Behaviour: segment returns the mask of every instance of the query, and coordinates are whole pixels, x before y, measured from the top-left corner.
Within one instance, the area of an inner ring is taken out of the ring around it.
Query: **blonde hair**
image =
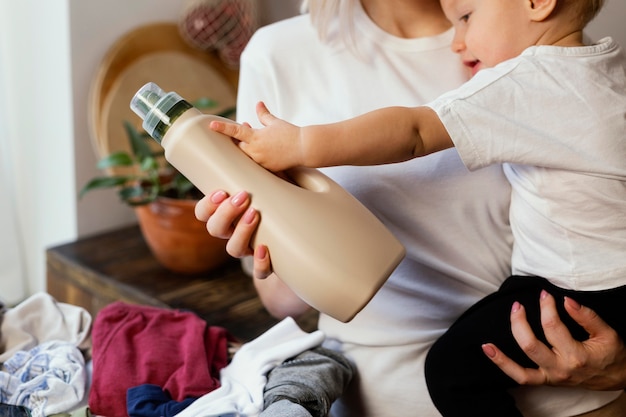
[[[310,17],[313,25],[316,29],[320,38],[324,42],[329,42],[333,40],[338,40],[353,48],[356,48],[356,38],[354,24],[354,14],[360,0],[303,0],[301,7],[301,13],[310,13]]]

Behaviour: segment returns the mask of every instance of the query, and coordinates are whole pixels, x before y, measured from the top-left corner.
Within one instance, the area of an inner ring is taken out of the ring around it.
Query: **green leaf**
[[[134,186],[124,187],[119,190],[118,194],[121,200],[132,206],[147,204],[153,201],[157,198],[158,194],[158,188],[153,186],[147,186]]]
[[[122,185],[133,179],[133,177],[125,176],[111,176],[109,177],[96,177],[91,180],[80,190],[79,194],[79,198],[82,198],[84,194],[92,190],[97,189],[114,188]]]
[[[206,97],[202,97],[191,103],[193,106],[199,109],[206,109],[215,107],[218,103],[216,101]]]
[[[127,133],[131,147],[133,153],[139,161],[143,161],[146,158],[152,157],[152,152],[151,148],[146,141],[147,134],[144,132],[143,134],[136,129],[130,122],[124,120],[124,127]]]
[[[159,170],[158,169],[159,165],[157,161],[154,157],[150,156],[147,157],[141,160],[140,167],[141,170],[146,172]]]
[[[97,168],[101,169],[105,169],[110,167],[125,166],[131,166],[135,163],[131,156],[127,153],[122,151],[118,151],[113,153],[106,157],[101,159],[97,164]]]

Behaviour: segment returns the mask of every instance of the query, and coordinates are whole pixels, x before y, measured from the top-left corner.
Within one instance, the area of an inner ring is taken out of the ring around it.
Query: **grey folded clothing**
[[[302,406],[291,401],[292,400],[282,399],[270,404],[267,408],[265,408],[259,416],[276,417],[312,417],[311,413],[307,409]]]
[[[316,347],[287,360],[270,371],[264,391],[264,410],[259,417],[279,416],[292,417],[327,417],[333,402],[341,395],[353,376],[354,370],[352,364],[341,354],[323,347]]]

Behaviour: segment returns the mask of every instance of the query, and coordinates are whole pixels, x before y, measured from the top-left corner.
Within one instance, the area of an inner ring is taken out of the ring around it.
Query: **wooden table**
[[[227,329],[235,336],[245,341],[251,340],[278,322],[267,313],[256,294],[251,278],[244,273],[238,260],[234,260],[209,273],[197,275],[184,275],[173,273],[161,267],[150,252],[137,226],[132,226],[50,248],[46,251],[47,267],[47,292],[59,301],[84,307],[95,317],[98,311],[109,303],[116,301],[193,311],[212,325],[221,326]],[[312,313],[297,321],[305,331],[315,330],[317,314]]]

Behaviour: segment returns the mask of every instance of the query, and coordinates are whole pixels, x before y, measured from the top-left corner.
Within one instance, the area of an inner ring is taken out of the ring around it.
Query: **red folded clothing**
[[[89,397],[89,407],[94,414],[112,417],[128,417],[126,406],[126,389],[145,384],[159,385],[177,402],[189,397],[199,397],[219,387],[219,371],[228,364],[228,342],[236,340],[226,329],[216,326],[210,326],[195,314],[189,312],[115,302],[102,309],[97,315],[92,328],[93,377]]]

